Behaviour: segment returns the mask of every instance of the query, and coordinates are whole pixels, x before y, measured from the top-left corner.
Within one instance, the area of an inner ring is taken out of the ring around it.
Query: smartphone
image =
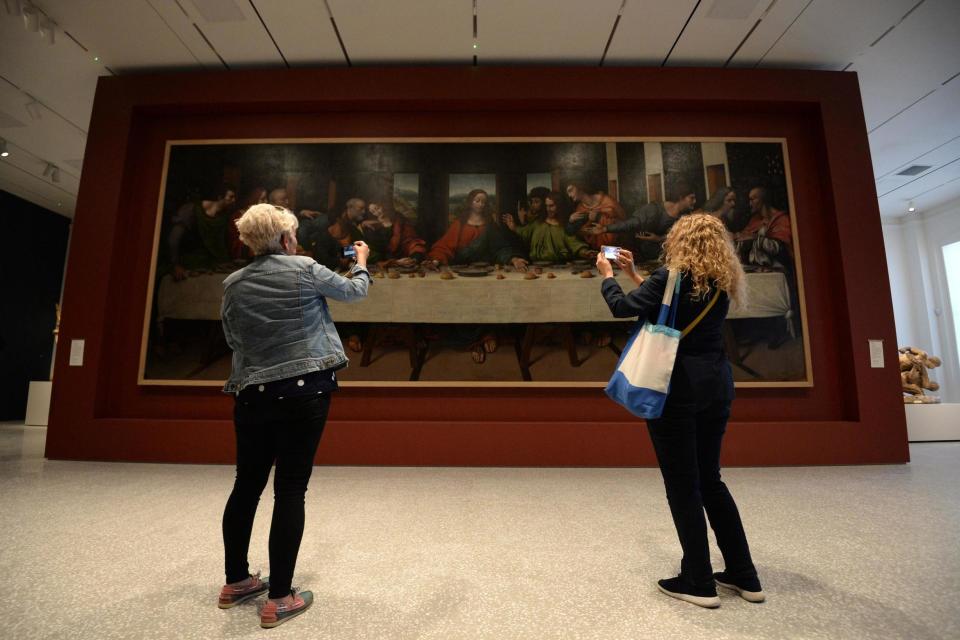
[[[356,255],[356,249],[353,244],[343,247],[343,256],[347,258],[354,258]]]
[[[602,246],[601,249],[605,258],[609,261],[616,261],[619,255],[621,248],[614,246]]]

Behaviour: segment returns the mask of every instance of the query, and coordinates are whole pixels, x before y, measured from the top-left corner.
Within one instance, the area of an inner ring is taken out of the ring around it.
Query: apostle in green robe
[[[582,239],[568,233],[561,207],[565,201],[559,193],[551,192],[544,197],[545,217],[528,220],[521,210],[520,226],[516,224],[512,216],[506,215],[502,218],[505,225],[522,239],[533,262],[540,262],[564,263],[579,258],[592,258],[597,254]]]

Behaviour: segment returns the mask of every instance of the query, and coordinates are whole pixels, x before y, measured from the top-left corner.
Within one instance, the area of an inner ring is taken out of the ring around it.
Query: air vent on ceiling
[[[193,4],[204,20],[211,23],[244,21],[245,17],[244,14],[233,0],[192,0]]]
[[[931,166],[925,165],[912,165],[897,173],[896,175],[905,176],[914,176],[924,172],[931,168]]]
[[[747,18],[754,10],[761,0],[715,0],[707,13],[707,17],[715,19],[727,19],[742,20]]]

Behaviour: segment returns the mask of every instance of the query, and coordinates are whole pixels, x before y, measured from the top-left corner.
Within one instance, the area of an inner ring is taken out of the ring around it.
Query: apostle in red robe
[[[767,199],[767,190],[763,187],[754,187],[749,193],[749,202],[752,215],[746,227],[734,236],[742,261],[747,264],[793,270],[793,254],[791,221],[788,214],[769,205]]]

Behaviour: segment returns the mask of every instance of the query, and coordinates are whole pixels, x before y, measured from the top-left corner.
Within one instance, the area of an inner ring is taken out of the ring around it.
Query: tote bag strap
[[[657,325],[663,325],[668,323],[672,327],[675,322],[676,309],[680,285],[679,271],[671,270],[670,269],[657,321]]]
[[[671,328],[676,328],[676,320],[678,312],[682,279],[682,275],[678,271],[678,275],[673,293],[667,325]]]
[[[680,337],[683,338],[698,325],[701,320],[706,316],[715,304],[720,294],[719,288],[713,297],[705,308],[701,312],[682,332]]]

